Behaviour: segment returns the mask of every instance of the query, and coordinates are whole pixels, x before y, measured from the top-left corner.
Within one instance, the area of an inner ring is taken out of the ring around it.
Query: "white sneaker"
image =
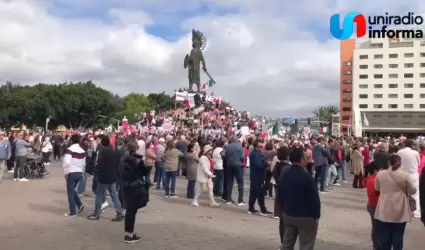
[[[218,207],[221,206],[217,203],[211,203],[210,206],[213,207]]]
[[[14,173],[14,170],[9,170],[8,173]]]
[[[341,184],[339,183],[335,183],[334,186],[341,186]]]
[[[197,207],[199,206],[199,203],[194,201],[192,202],[192,206]]]
[[[416,218],[421,218],[421,215],[419,214],[413,214],[413,217]]]
[[[18,179],[16,178],[12,179],[15,181],[18,181]]]
[[[51,164],[49,163],[44,163],[45,166],[49,166]]]
[[[19,182],[28,182],[29,180],[25,178],[21,178],[20,180],[19,178]]]
[[[103,212],[109,205],[106,201],[101,205],[101,212]]]

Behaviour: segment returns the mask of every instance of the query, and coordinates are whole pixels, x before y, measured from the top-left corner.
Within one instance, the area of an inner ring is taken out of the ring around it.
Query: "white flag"
[[[365,111],[363,114],[363,126],[365,127],[369,127],[369,122],[366,116]]]

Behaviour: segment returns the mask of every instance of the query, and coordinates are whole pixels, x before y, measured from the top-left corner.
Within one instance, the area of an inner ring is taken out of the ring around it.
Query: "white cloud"
[[[90,1],[72,0],[57,0],[62,4],[61,15],[68,16],[73,12],[93,13],[89,18],[62,18],[52,15],[53,2],[44,0],[18,0],[10,1],[0,0],[0,83],[9,80],[26,84],[41,82],[52,83],[93,79],[101,86],[118,93],[171,91],[187,85],[187,73],[183,68],[183,57],[190,49],[189,33],[192,28],[200,29],[208,38],[208,46],[205,52],[208,68],[217,82],[214,92],[228,100],[238,108],[268,115],[279,116],[308,115],[316,105],[339,104],[339,42],[320,39],[307,28],[312,25],[328,33],[328,18],[333,13],[353,11],[373,12],[388,11],[408,11],[423,12],[425,7],[421,0],[396,1],[392,0],[365,1],[327,0],[300,0],[290,4],[281,0],[247,0],[183,0],[179,1],[151,0],[94,0]],[[222,8],[240,9],[220,16],[212,13],[196,15],[174,24],[188,33],[175,42],[171,42],[149,34],[145,29],[146,25],[162,22],[174,22],[183,18],[171,15],[196,10],[201,4],[206,5],[217,12]],[[108,23],[95,17],[100,9],[109,14]],[[207,80],[204,74],[201,79]]]

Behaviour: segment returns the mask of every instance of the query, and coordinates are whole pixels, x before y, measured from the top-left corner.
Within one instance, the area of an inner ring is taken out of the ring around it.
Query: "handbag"
[[[415,199],[410,195],[408,195],[407,188],[406,186],[406,189],[397,182],[395,180],[390,172],[388,172],[390,176],[390,177],[403,192],[408,197],[409,205],[411,212],[415,211],[417,208]],[[389,169],[388,171],[390,171]]]

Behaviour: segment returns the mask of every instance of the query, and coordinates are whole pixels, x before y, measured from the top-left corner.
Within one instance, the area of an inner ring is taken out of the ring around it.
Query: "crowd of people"
[[[347,181],[350,172],[354,175],[352,187],[357,189],[366,188],[368,198],[367,210],[371,218],[371,238],[374,249],[402,249],[405,225],[414,217],[422,219],[425,226],[424,205],[425,185],[424,181],[425,145],[419,141],[404,138],[396,140],[384,138],[376,139],[314,135],[310,138],[299,138],[281,137],[263,138],[259,135],[206,137],[199,133],[180,131],[174,134],[142,134],[128,135],[84,132],[63,136],[59,133],[44,137],[36,133],[17,133],[11,142],[4,132],[0,130],[0,169],[9,168],[17,181],[27,181],[23,175],[23,164],[31,154],[38,155],[48,164],[51,152],[56,159],[62,159],[67,187],[69,210],[65,215],[73,218],[83,211],[84,205],[80,197],[86,193],[87,179],[93,175],[94,211],[86,218],[99,221],[101,212],[110,205],[106,201],[106,190],[108,190],[116,212],[113,221],[125,221],[125,242],[136,242],[141,239],[134,232],[137,210],[149,204],[149,189],[163,190],[166,198],[186,197],[195,208],[202,205],[199,198],[203,191],[207,191],[209,207],[220,207],[218,199],[229,205],[247,206],[247,213],[273,217],[279,220],[279,233],[283,249],[292,249],[298,236],[301,249],[314,249],[320,215],[320,194],[324,195]],[[176,194],[176,178],[183,175],[187,180],[186,194]],[[249,170],[249,197],[244,197],[244,179]],[[271,209],[266,207],[265,197],[275,199],[275,206]],[[235,199],[232,193],[235,180],[237,185],[237,195]]]

